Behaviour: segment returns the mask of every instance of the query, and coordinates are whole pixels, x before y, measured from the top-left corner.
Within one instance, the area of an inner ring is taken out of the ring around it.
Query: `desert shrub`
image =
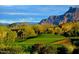
[[[76,37],[74,36],[78,37],[79,35],[79,22],[71,22],[63,24],[61,28],[64,32],[63,33],[64,36],[69,37],[74,37],[72,36]]]
[[[57,52],[57,48],[55,46],[49,45],[38,44],[34,44],[34,45],[28,47],[28,51],[32,54],[56,54]]]
[[[75,48],[72,53],[73,54],[79,54],[79,48]]]
[[[57,50],[57,54],[67,54],[68,51],[66,47],[62,46],[63,47],[58,47]]]
[[[75,38],[70,38],[71,43],[76,46],[79,46],[79,38],[77,38],[73,37]]]
[[[17,46],[5,45],[0,45],[0,54],[15,54],[24,53],[23,48],[21,46]]]
[[[57,48],[53,46],[45,46],[41,48],[39,52],[39,54],[56,54],[57,52]]]
[[[45,30],[44,26],[40,25],[41,24],[37,24],[33,26],[33,28],[36,34],[40,34],[45,32]]]
[[[5,37],[6,41],[8,41],[11,42],[9,41],[14,42],[15,41],[17,37],[17,33],[13,31],[9,31],[7,34],[6,39]]]
[[[29,46],[27,50],[32,54],[40,53],[39,52],[41,47],[42,49],[43,45],[41,44],[35,44],[31,46]]]
[[[54,33],[61,34],[63,33],[63,31],[60,27],[56,26],[54,30]]]
[[[5,45],[12,44],[14,41],[15,43],[15,41],[17,37],[17,36],[16,32],[10,31],[9,30],[6,34],[6,36],[2,39],[0,39],[0,44],[7,44]]]
[[[37,35],[31,26],[20,26],[18,31],[17,34],[18,38],[25,39],[31,37],[37,36]]]
[[[47,33],[53,33],[53,28],[54,28],[53,24],[49,24],[47,23],[45,24],[37,24],[33,26],[33,29],[36,31],[34,32],[38,34]]]
[[[7,33],[10,29],[6,26],[0,26],[0,39],[4,39],[5,38]]]
[[[3,44],[7,44],[15,41],[15,40],[17,36],[16,32],[11,31],[10,28],[9,28],[6,26],[0,26],[0,43]]]

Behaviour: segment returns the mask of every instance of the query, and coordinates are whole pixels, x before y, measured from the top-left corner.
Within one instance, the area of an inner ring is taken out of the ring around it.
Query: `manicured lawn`
[[[24,41],[15,41],[14,43],[10,43],[10,45],[11,47],[16,49],[17,48],[17,49],[22,49],[23,50],[23,52],[22,51],[18,53],[23,53],[24,54],[25,53],[25,54],[30,54],[30,52],[28,51],[28,47],[31,47],[32,45],[34,45],[34,44],[43,44],[43,45],[50,45],[55,47],[58,47],[62,45],[56,45],[56,44],[53,44],[53,42],[60,41],[60,40],[63,40],[65,37],[60,35],[55,35],[55,34],[42,34],[34,38],[25,39]],[[21,40],[21,39],[20,40]],[[16,47],[16,48],[15,47]]]
[[[52,34],[42,34],[37,37],[28,39],[22,42],[16,42],[16,46],[18,44],[19,45],[23,45],[30,46],[34,44],[48,44],[52,43],[56,41],[63,40],[64,38],[64,36]]]

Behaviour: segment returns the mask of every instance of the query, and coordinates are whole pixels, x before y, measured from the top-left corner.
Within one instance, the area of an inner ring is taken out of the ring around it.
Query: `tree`
[[[18,38],[24,39],[27,38],[37,36],[35,32],[31,26],[19,26],[19,29],[17,33]]]
[[[55,32],[54,28],[48,28],[47,31],[47,33],[55,33]]]
[[[33,28],[35,31],[35,33],[40,34],[45,32],[45,27],[43,25],[37,24],[33,26]]]
[[[15,41],[17,37],[17,33],[14,31],[9,31],[7,34],[6,39],[5,37],[6,41],[7,42],[14,42]]]
[[[75,36],[73,37],[78,36],[79,36],[79,22],[69,22],[71,23],[66,23],[63,25],[61,26],[63,27],[61,27],[64,32],[63,31],[63,35],[67,37],[68,36],[72,36],[70,37]]]
[[[54,30],[54,33],[58,34],[62,34],[63,32],[63,31],[60,27],[56,26]]]
[[[74,24],[71,22],[70,23],[66,23],[62,24],[61,28],[62,28],[63,31],[66,32],[70,31],[73,27]]]
[[[7,28],[9,27],[4,26],[0,26],[0,39],[4,39],[5,38],[7,33],[10,29]]]
[[[45,23],[47,24],[38,24],[33,26],[34,29],[37,34],[45,33],[49,33],[53,31],[54,26],[51,24]]]
[[[11,29],[6,26],[0,26],[0,43],[3,44],[7,44],[15,41],[15,40],[17,36],[16,32],[9,30]]]

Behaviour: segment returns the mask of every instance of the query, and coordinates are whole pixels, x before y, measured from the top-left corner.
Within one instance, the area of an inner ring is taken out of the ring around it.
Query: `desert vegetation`
[[[69,54],[74,53],[79,53],[79,22],[67,22],[69,23],[65,23],[57,25],[47,23],[43,24],[33,24],[21,23],[17,24],[15,23],[7,25],[0,25],[0,53],[3,54],[19,54],[21,53],[26,54],[24,53],[30,54],[28,53],[35,54],[64,54],[71,53]]]

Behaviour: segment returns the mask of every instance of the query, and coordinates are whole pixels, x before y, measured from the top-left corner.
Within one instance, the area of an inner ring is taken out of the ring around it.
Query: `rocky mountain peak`
[[[79,8],[77,7],[70,7],[69,10],[62,15],[56,16],[52,15],[54,16],[49,16],[46,20],[46,22],[44,18],[44,20],[41,20],[40,24],[43,23],[41,24],[46,23],[48,22],[49,23],[58,25],[60,22],[64,23],[68,22],[77,21],[79,20]]]

